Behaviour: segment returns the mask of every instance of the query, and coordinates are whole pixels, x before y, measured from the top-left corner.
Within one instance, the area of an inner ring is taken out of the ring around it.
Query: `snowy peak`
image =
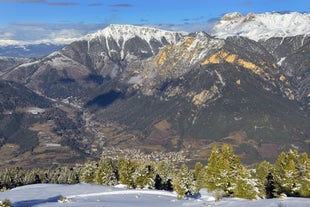
[[[173,44],[174,43],[178,40],[181,35],[180,33],[173,32],[159,29],[150,27],[141,26],[127,25],[112,24],[102,30],[100,30],[92,34],[86,36],[86,40],[90,40],[94,38],[102,37],[111,38],[118,42],[122,41],[125,42],[135,37],[138,37],[149,42],[153,39],[158,41],[162,42],[164,38],[169,44]]]
[[[243,36],[257,41],[262,40],[268,39],[272,37],[286,37],[300,35],[310,35],[310,14],[306,13],[299,13],[295,12],[285,13],[264,13],[260,14],[250,13],[246,15],[242,15],[241,13],[235,12],[224,15],[220,21],[215,25],[211,32],[213,36],[214,35],[220,38],[225,38],[229,36]]]

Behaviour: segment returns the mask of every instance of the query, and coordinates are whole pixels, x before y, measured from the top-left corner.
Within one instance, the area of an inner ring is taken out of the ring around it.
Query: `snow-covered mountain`
[[[212,34],[220,38],[225,38],[229,36],[243,36],[257,41],[260,40],[264,40],[268,39],[272,37],[287,37],[301,35],[310,35],[310,13],[299,13],[295,12],[285,13],[264,13],[260,14],[250,13],[246,15],[242,15],[241,13],[235,12],[233,13],[229,13],[223,16],[219,22],[215,24],[215,25],[211,31]]]
[[[126,25],[114,24],[109,25],[109,26],[102,30],[100,30],[96,32],[85,36],[85,39],[90,40],[97,37],[102,37],[102,36],[113,39],[118,43],[125,42],[133,38],[138,37],[149,42],[152,40],[156,40],[162,42],[162,41],[166,41],[171,44],[175,43],[178,41],[180,34],[179,34],[175,32],[163,30],[151,27],[142,26]]]
[[[149,57],[158,53],[160,47],[162,47],[168,44],[174,44],[183,36],[179,33],[162,30],[155,28],[138,26],[130,25],[120,25],[112,24],[107,27],[92,34],[86,36],[81,40],[86,40],[88,43],[88,51],[91,45],[90,43],[99,41],[101,45],[105,47],[109,56],[115,56],[115,53],[119,55],[121,59],[125,59],[127,55],[141,56],[145,57]]]

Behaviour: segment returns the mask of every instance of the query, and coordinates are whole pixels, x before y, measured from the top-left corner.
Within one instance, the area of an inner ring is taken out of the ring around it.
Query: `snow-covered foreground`
[[[202,190],[200,195],[195,198],[189,198],[181,200],[176,200],[176,194],[172,192],[152,190],[145,190],[137,189],[137,190],[122,188],[111,188],[103,186],[86,184],[66,185],[44,184],[38,184],[36,185],[32,185],[20,187],[12,190],[0,193],[0,200],[9,199],[14,207],[35,206],[53,207],[70,206],[87,207],[85,206],[100,207],[131,207],[158,206],[162,207],[187,206],[197,207],[206,206],[233,207],[310,207],[310,199],[300,198],[293,198],[251,201],[247,200],[227,198],[220,201],[215,202],[212,194],[208,194],[205,190]],[[61,196],[65,197],[67,202],[63,202],[59,201]]]

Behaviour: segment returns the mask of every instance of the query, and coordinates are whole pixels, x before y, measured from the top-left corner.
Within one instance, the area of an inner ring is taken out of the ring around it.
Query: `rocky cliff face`
[[[2,79],[20,82],[34,91],[52,100],[58,108],[65,111],[78,128],[71,127],[70,132],[78,138],[60,137],[62,143],[90,155],[100,155],[102,147],[117,146],[125,148],[136,147],[148,151],[182,151],[191,159],[204,160],[212,145],[231,142],[245,161],[251,163],[261,159],[273,159],[280,150],[293,147],[309,152],[309,80],[309,39],[307,35],[290,37],[274,37],[257,41],[246,37],[236,36],[220,39],[202,32],[186,34],[175,33],[151,28],[126,25],[112,25],[107,28],[70,45],[44,58],[25,64],[20,65],[2,75]],[[270,146],[274,153],[266,153],[265,146]]]
[[[310,83],[309,78],[309,67],[310,35],[300,35],[298,36],[282,38],[271,38],[265,41],[262,41],[261,44],[265,46],[277,60],[277,64],[283,74],[280,78],[281,83],[290,84],[292,92],[291,99],[294,99],[301,103],[304,108],[309,112]],[[288,94],[288,88],[284,93]]]

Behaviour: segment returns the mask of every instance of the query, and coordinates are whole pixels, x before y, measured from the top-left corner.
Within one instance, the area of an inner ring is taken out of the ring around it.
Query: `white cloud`
[[[8,25],[0,27],[0,45],[21,44],[51,43],[60,44],[67,44],[80,38],[87,34],[104,28],[107,24],[86,24],[82,23],[72,24],[65,23],[61,24],[41,23],[13,23]]]
[[[13,37],[15,35],[13,33],[9,32],[2,32],[4,33],[0,33],[0,39],[9,39]]]

